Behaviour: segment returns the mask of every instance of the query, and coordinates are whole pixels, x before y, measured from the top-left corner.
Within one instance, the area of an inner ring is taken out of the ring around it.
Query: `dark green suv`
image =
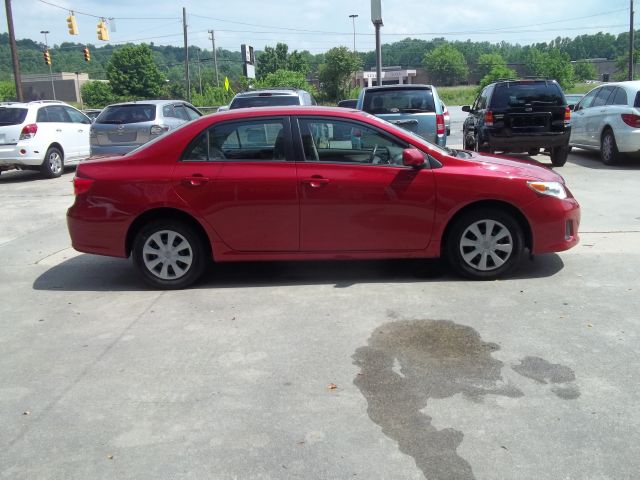
[[[463,125],[463,148],[468,150],[472,149],[481,152],[527,153],[534,156],[542,149],[549,155],[554,166],[563,166],[566,162],[569,150],[568,146],[571,128],[571,113],[561,88],[555,80],[537,80],[507,80],[495,82],[485,87],[478,96],[472,106],[463,106],[461,110],[470,113]]]

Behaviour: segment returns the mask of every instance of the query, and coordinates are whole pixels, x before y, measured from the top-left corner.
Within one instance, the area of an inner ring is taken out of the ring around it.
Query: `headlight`
[[[557,182],[548,182],[534,181],[530,181],[526,183],[531,189],[540,194],[555,197],[561,199],[567,198],[567,194],[565,188],[561,183]]]

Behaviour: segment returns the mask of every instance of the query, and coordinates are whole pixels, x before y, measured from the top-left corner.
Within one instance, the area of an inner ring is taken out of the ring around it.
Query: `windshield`
[[[129,105],[115,105],[107,107],[97,118],[95,123],[102,124],[114,124],[137,123],[152,121],[156,119],[156,106],[151,104],[133,104]]]
[[[492,108],[524,107],[525,104],[534,105],[561,106],[565,105],[565,99],[558,85],[554,83],[543,81],[534,81],[526,83],[504,83],[496,85],[494,94],[492,100]]]
[[[373,114],[400,113],[405,112],[410,113],[431,112],[435,112],[435,105],[432,91],[428,89],[413,89],[403,88],[401,89],[386,89],[378,91],[374,90],[366,92],[363,103],[363,110]]]
[[[262,95],[258,96],[254,96],[238,97],[233,100],[229,108],[231,109],[244,108],[260,107],[281,106],[300,105],[300,101],[297,95]]]
[[[14,108],[0,107],[0,126],[17,125],[23,123],[26,117],[28,110],[24,108]]]

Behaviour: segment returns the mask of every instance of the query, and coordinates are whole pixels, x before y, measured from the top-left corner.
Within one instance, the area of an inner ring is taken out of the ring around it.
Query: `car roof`
[[[276,93],[282,95],[297,95],[301,92],[306,92],[305,90],[294,88],[275,88],[273,89],[259,89],[247,91],[236,94],[236,97],[241,97],[256,96],[265,93]]]
[[[281,106],[253,108],[239,108],[211,114],[220,117],[233,117],[244,118],[283,115],[329,115],[353,118],[361,118],[370,116],[369,114],[360,110],[333,106],[291,105],[293,106]]]
[[[386,90],[395,89],[393,90],[402,89],[434,89],[434,85],[420,84],[395,84],[391,85],[384,85],[378,86],[366,87],[362,90],[371,91],[382,90]]]
[[[36,100],[38,101],[22,102],[10,102],[12,101],[4,102],[0,102],[0,106],[5,106],[3,107],[11,106],[9,107],[28,108],[29,106],[40,105],[58,105],[71,106],[66,103],[61,101],[55,100]]]
[[[108,105],[109,107],[116,106],[133,105],[140,104],[144,104],[163,105],[177,103],[182,103],[189,104],[184,100],[174,99],[172,100],[137,100],[133,101],[116,103]]]

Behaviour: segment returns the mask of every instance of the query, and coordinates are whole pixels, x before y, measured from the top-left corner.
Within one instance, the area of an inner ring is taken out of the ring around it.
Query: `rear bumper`
[[[0,145],[0,169],[6,170],[12,168],[27,168],[38,167],[43,164],[45,152],[35,151],[28,146],[19,143],[14,145]]]
[[[618,129],[615,133],[616,144],[619,151],[625,153],[635,153],[640,152],[640,129],[633,129],[628,127],[624,129]]]
[[[512,152],[523,152],[537,148],[551,148],[564,146],[568,145],[570,137],[570,129],[566,129],[564,133],[552,133],[508,136],[504,135],[498,135],[492,132],[488,132],[488,137],[483,141],[488,144],[492,150],[496,150]]]

